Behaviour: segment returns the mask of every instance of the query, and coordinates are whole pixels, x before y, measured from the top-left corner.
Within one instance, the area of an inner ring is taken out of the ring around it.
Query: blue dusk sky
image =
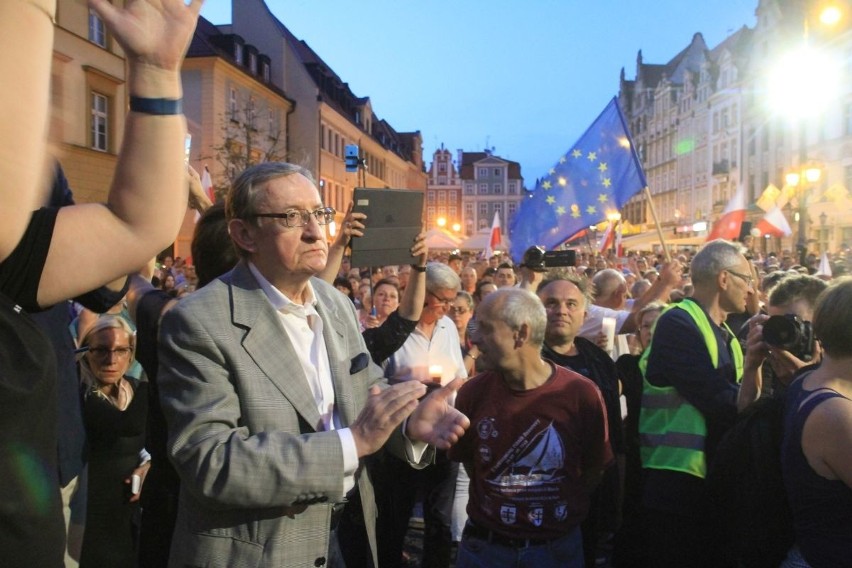
[[[661,0],[649,1],[506,0],[416,1],[369,0],[344,2],[336,0],[267,0],[268,7],[296,36],[306,41],[359,96],[370,96],[375,114],[399,131],[421,131],[424,143],[424,159],[428,167],[435,149],[442,145],[451,150],[479,151],[492,146],[496,155],[521,163],[525,184],[529,188],[566,152],[618,92],[620,70],[624,68],[628,79],[635,78],[637,52],[641,49],[645,63],[664,64],[687,46],[698,31],[711,49],[743,25],[754,27],[758,0]],[[206,0],[201,14],[216,25],[231,22],[230,0]]]

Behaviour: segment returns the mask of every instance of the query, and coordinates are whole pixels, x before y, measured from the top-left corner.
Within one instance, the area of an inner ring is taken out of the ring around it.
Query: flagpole
[[[661,226],[658,219],[651,194],[648,186],[646,184],[644,190],[653,220],[663,249],[666,262],[670,262],[671,260],[670,253],[667,247]]]

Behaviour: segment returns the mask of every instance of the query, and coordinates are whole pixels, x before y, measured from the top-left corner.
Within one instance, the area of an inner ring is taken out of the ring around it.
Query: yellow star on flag
[[[543,181],[542,187],[543,189],[548,190],[552,188],[552,185],[550,181],[545,181],[544,183]]]
[[[611,186],[611,182],[610,178],[604,178],[602,182],[602,184],[605,188],[609,188]]]
[[[582,151],[578,149],[574,149],[576,150],[573,150],[572,155],[574,158],[578,158],[582,157]]]
[[[567,161],[565,157],[563,155],[561,158],[560,156],[559,162],[560,164],[564,164]]]
[[[596,152],[589,152],[587,156],[587,159],[592,162],[596,160],[597,158]]]
[[[556,212],[558,216],[564,215],[566,211],[564,207],[562,206],[560,206],[556,208]]]
[[[546,202],[551,205],[555,203],[556,200],[554,196],[553,195],[549,195],[546,199]]]
[[[596,212],[596,207],[591,205],[586,208],[587,215],[588,214],[595,214]]]
[[[549,175],[554,175],[556,172],[554,168],[551,168],[549,171]]]
[[[598,167],[599,172],[603,172],[607,171],[608,167],[608,166],[605,162],[601,162]]]
[[[577,218],[581,217],[581,213],[579,208],[577,204],[572,204],[571,207],[571,215],[573,218]]]
[[[609,196],[607,194],[603,193],[601,193],[598,198],[597,200],[601,203],[603,204],[607,202],[609,200]]]

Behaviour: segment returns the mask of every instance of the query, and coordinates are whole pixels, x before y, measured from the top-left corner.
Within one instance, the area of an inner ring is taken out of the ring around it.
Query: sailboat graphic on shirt
[[[518,457],[514,459],[507,455],[502,461],[509,462],[496,472],[494,476],[487,480],[491,484],[502,487],[526,487],[560,481],[564,476],[556,476],[564,468],[564,447],[561,439],[552,422],[547,426],[532,436],[524,443],[513,445],[514,454]]]

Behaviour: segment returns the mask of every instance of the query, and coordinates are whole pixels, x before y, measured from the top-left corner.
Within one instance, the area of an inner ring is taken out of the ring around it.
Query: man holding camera
[[[749,320],[749,331],[746,342],[746,351],[742,382],[737,401],[738,410],[742,411],[753,401],[760,397],[764,387],[763,364],[768,362],[774,381],[769,388],[785,390],[799,369],[819,361],[819,347],[813,336],[811,324],[817,297],[829,285],[825,281],[810,275],[791,275],[783,279],[771,292],[765,314],[758,314]]]
[[[755,293],[755,274],[739,245],[723,240],[716,240],[704,245],[690,264],[695,294],[663,312],[657,321],[652,341],[640,360],[644,383],[639,427],[642,463],[646,474],[643,501],[648,552],[658,566],[717,566],[715,539],[717,533],[713,505],[705,478],[719,440],[736,419],[738,383],[742,375],[743,355],[735,335],[725,323],[728,314],[743,312],[750,295]]]

